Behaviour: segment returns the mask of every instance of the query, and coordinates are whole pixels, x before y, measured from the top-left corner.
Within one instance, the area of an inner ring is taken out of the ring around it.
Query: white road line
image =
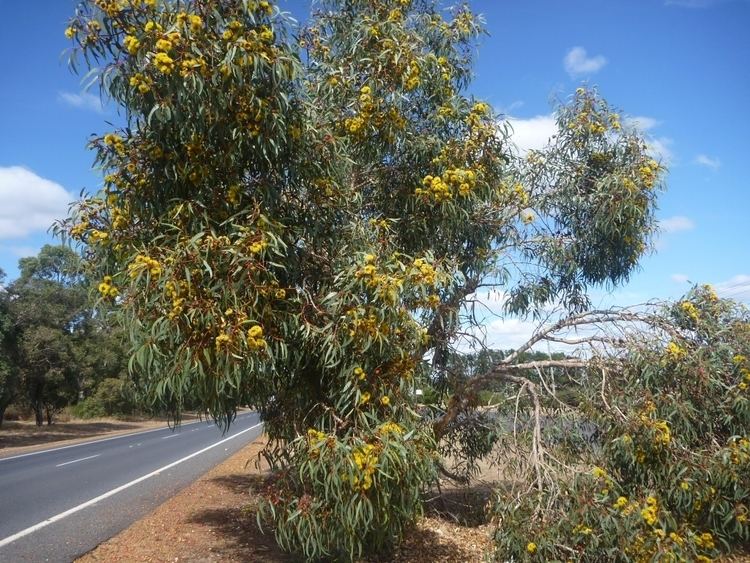
[[[102,454],[98,454],[94,455],[78,459],[55,465],[57,466],[55,467],[60,467],[75,463],[86,460],[95,458],[100,456]]]
[[[169,464],[98,496],[70,509],[49,518],[45,520],[5,538],[0,541],[0,548],[58,521],[97,503],[171,468],[199,455],[262,425],[262,423],[259,423],[246,429]]]
[[[129,433],[102,439],[82,442],[75,444],[48,449],[6,457],[0,457],[0,464],[4,461],[26,457],[61,450],[92,444],[123,438],[130,437],[140,434],[144,434],[164,430],[166,428],[161,427],[153,429]],[[197,420],[195,421],[181,424],[182,427],[201,423],[207,423],[207,420]],[[249,415],[255,413],[249,412],[237,416],[237,419],[244,415]]]
[[[175,437],[179,435],[180,434],[174,433],[172,434],[161,438],[163,441],[163,439],[167,439]]]

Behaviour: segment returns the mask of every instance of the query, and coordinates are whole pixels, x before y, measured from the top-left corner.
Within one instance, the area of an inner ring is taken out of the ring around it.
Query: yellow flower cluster
[[[353,338],[359,335],[368,335],[373,337],[381,333],[387,333],[388,329],[387,325],[381,325],[374,314],[370,313],[365,316],[359,309],[353,309],[347,312],[347,316],[351,318],[350,325],[349,336]]]
[[[390,404],[390,400],[389,396],[385,395],[381,397],[380,400],[381,405],[386,406],[387,406]]]
[[[367,254],[365,257],[365,265],[355,273],[355,277],[364,279],[366,286],[370,288],[376,288],[378,296],[385,301],[392,304],[396,303],[398,299],[400,291],[403,285],[403,280],[397,277],[377,273],[377,268],[373,263],[375,259],[375,255]]]
[[[366,85],[360,89],[359,101],[360,111],[358,114],[345,120],[344,125],[347,131],[352,134],[356,134],[362,131],[364,127],[370,120],[375,109],[371,87]]]
[[[671,434],[669,426],[667,422],[663,420],[658,420],[653,423],[653,427],[655,431],[655,435],[654,440],[656,444],[665,446],[670,444],[671,440]]]
[[[387,421],[378,427],[377,432],[380,435],[385,435],[392,434],[399,435],[403,434],[404,430],[400,425],[392,421]]]
[[[231,338],[227,333],[222,333],[215,338],[215,347],[217,352],[223,349],[227,349],[231,342]]]
[[[266,241],[261,239],[251,243],[248,248],[250,252],[254,254],[258,254],[262,252],[267,248],[268,244]]]
[[[272,7],[271,3],[266,0],[261,0],[258,4],[258,5],[257,9],[267,15],[272,15],[273,11],[273,7]]]
[[[641,422],[644,426],[653,430],[653,442],[655,446],[668,446],[671,442],[671,431],[668,422],[664,420],[653,420],[645,413],[641,413],[640,418]],[[646,411],[651,413],[654,411]]]
[[[651,188],[654,185],[657,173],[659,170],[659,165],[656,161],[652,159],[639,168],[639,175],[642,182],[647,188]]]
[[[174,70],[175,66],[175,62],[167,53],[163,52],[159,52],[154,55],[153,60],[153,64],[158,70],[164,74],[171,74]]]
[[[708,532],[705,532],[701,534],[694,537],[694,543],[699,547],[707,550],[711,550],[715,548],[715,542],[712,534]]]
[[[172,301],[172,308],[168,315],[169,320],[173,320],[181,315],[184,309],[185,298],[179,297],[174,297]]]
[[[373,485],[373,476],[377,468],[378,458],[378,454],[374,445],[367,444],[353,451],[352,458],[354,464],[361,474],[352,476],[351,482],[353,489],[361,491],[367,491]]]
[[[265,348],[266,344],[264,337],[263,327],[256,325],[250,328],[247,332],[247,343],[249,348],[254,351]]]
[[[452,198],[454,193],[464,197],[468,196],[476,184],[476,173],[472,170],[456,168],[447,170],[440,176],[427,175],[422,182],[422,187],[418,187],[415,191],[416,196],[432,197],[438,203]]]
[[[437,278],[437,274],[433,266],[425,260],[420,258],[414,260],[411,272],[411,277],[421,283],[428,285],[435,285]]]
[[[730,440],[730,459],[733,465],[747,465],[750,461],[750,440],[744,437],[743,438]]]
[[[93,229],[89,234],[89,242],[92,244],[98,244],[102,243],[108,239],[109,235],[107,232],[95,229]]]
[[[137,73],[129,79],[130,86],[138,89],[141,94],[146,94],[151,90],[152,82],[149,78],[140,73]]]
[[[682,301],[679,306],[681,310],[685,313],[685,315],[689,318],[694,322],[697,322],[699,319],[699,313],[697,308],[692,302],[688,301]]]
[[[222,35],[222,38],[226,41],[230,41],[237,38],[241,35],[244,28],[243,24],[236,20],[232,20],[227,26],[225,30]]]
[[[327,434],[318,430],[313,428],[309,428],[307,432],[307,438],[311,445],[316,446],[321,442],[327,439]]]
[[[158,22],[152,21],[150,21],[145,24],[144,28],[145,32],[149,33],[156,32],[161,32],[163,31],[163,27]]]
[[[526,547],[526,551],[530,554],[534,555],[537,551],[537,544],[533,542],[528,542]]]
[[[741,354],[737,354],[732,359],[734,364],[739,367],[739,374],[742,378],[742,379],[737,386],[739,390],[743,391],[747,390],[750,386],[750,370],[747,366],[747,357]]]
[[[421,83],[420,72],[420,68],[418,63],[416,60],[412,60],[409,65],[408,69],[403,78],[404,87],[407,92],[416,89]]]
[[[484,102],[477,102],[472,107],[469,114],[466,119],[466,123],[473,128],[481,127],[483,121],[490,115],[490,105]]]
[[[600,478],[606,478],[607,476],[607,471],[602,468],[597,466],[592,469],[592,474],[595,478],[599,479]]]
[[[528,193],[524,187],[521,183],[516,183],[513,188],[513,195],[518,202],[519,207],[526,207],[529,201],[529,197]]]
[[[85,233],[89,226],[88,221],[83,221],[75,225],[71,228],[70,233],[71,237],[79,238]]]
[[[201,57],[197,58],[187,57],[181,61],[180,66],[180,75],[185,78],[195,71],[204,71],[207,66],[205,59]]]
[[[103,138],[105,145],[113,148],[120,155],[124,154],[125,150],[124,140],[119,136],[113,133],[108,133]]]
[[[646,523],[650,526],[652,526],[657,522],[658,516],[658,502],[656,498],[650,495],[646,500],[646,506],[641,511],[641,516]]]
[[[159,277],[162,271],[162,267],[158,261],[147,256],[138,254],[135,259],[128,267],[128,271],[131,278],[136,278],[143,272],[148,272],[153,277]]]
[[[354,376],[358,379],[360,380],[364,380],[366,378],[366,374],[364,370],[360,367],[356,367],[353,371]]]
[[[140,48],[140,43],[139,39],[132,35],[126,35],[123,40],[123,45],[129,54],[133,55],[137,54]]]
[[[676,363],[683,360],[687,357],[687,351],[682,347],[678,344],[674,342],[670,342],[667,346],[666,351],[666,355],[668,359]]]
[[[203,20],[199,15],[195,14],[189,14],[185,12],[177,13],[177,22],[184,26],[189,26],[190,30],[194,33],[198,32],[202,29],[203,25]]]
[[[589,527],[583,524],[579,524],[573,528],[572,533],[578,535],[589,535],[591,534],[593,530]]]
[[[617,509],[622,510],[628,505],[628,501],[627,497],[621,496],[619,496],[613,505],[613,507]]]
[[[113,299],[119,295],[119,291],[113,284],[113,280],[111,276],[104,276],[103,280],[98,286],[98,290],[102,297],[111,298]]]
[[[70,26],[66,28],[64,33],[65,33],[66,38],[71,39],[75,37],[77,33],[77,29],[72,26]]]
[[[370,400],[371,399],[371,395],[369,392],[365,391],[365,392],[361,394],[359,402],[360,406],[361,405],[367,404]]]

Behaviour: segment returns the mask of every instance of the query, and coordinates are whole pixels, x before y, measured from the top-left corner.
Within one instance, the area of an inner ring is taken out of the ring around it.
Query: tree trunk
[[[34,403],[35,418],[37,426],[43,426],[44,421],[44,417],[43,408],[41,403],[37,402],[38,403]]]
[[[48,406],[45,408],[46,412],[46,416],[47,424],[48,426],[52,424],[53,412],[52,408]]]
[[[0,427],[1,429],[4,418],[4,414],[6,410],[7,406],[7,404],[4,404],[0,405]]]

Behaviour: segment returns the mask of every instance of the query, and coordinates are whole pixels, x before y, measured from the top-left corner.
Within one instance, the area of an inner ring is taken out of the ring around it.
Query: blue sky
[[[664,227],[654,255],[645,259],[630,283],[611,294],[596,293],[601,302],[633,303],[651,298],[677,297],[689,287],[687,281],[714,284],[721,293],[750,303],[750,253],[745,216],[750,204],[747,132],[750,128],[750,37],[746,30],[750,17],[750,0],[527,0],[521,1],[474,0],[471,5],[485,16],[490,36],[482,41],[471,91],[511,117],[520,146],[537,146],[552,133],[551,101],[565,98],[582,82],[597,86],[604,96],[645,128],[654,148],[669,166],[668,189],[660,199],[658,215]],[[102,107],[96,93],[82,93],[79,78],[69,73],[64,52],[69,44],[62,34],[75,2],[66,0],[0,1],[0,67],[5,80],[0,92],[0,267],[12,278],[17,275],[17,258],[35,253],[49,238],[46,227],[62,214],[81,189],[96,189],[100,177],[91,169],[92,155],[85,147],[89,135],[109,130],[119,120],[115,111]],[[309,10],[310,2],[281,0],[280,5],[302,19]]]

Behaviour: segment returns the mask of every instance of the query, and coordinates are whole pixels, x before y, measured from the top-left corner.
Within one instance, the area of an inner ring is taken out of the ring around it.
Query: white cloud
[[[665,5],[670,6],[674,6],[688,8],[709,8],[729,1],[731,0],[665,0]],[[747,2],[749,0],[740,0],[743,2]]]
[[[557,133],[557,125],[554,116],[550,115],[541,115],[525,119],[511,117],[507,120],[513,129],[510,141],[514,143],[522,154],[533,149],[539,150],[544,148],[547,144],[550,138]]]
[[[695,227],[695,223],[687,217],[683,216],[674,216],[672,217],[666,218],[659,221],[659,226],[664,233],[671,234],[691,230]]]
[[[47,230],[54,221],[67,216],[69,203],[76,198],[60,185],[37,175],[28,169],[18,166],[0,167],[0,239],[9,239],[23,237],[34,231]]]
[[[39,250],[38,248],[30,246],[12,246],[8,248],[12,254],[20,258],[35,256],[38,254]]]
[[[664,164],[670,164],[674,159],[674,155],[671,148],[673,141],[670,137],[662,136],[656,137],[649,134],[654,129],[661,125],[660,121],[654,118],[646,116],[628,116],[623,119],[623,123],[626,129],[634,129],[644,135],[650,156]]]
[[[670,279],[674,282],[679,284],[683,284],[688,282],[689,281],[689,277],[685,274],[677,273],[670,275]]]
[[[600,55],[588,57],[587,52],[583,47],[578,46],[570,49],[563,59],[565,69],[570,76],[574,76],[594,73],[598,71],[606,65],[607,61],[605,57]]]
[[[94,95],[88,92],[75,93],[65,92],[60,92],[58,98],[59,100],[68,105],[76,108],[89,110],[101,114],[105,113],[100,97]]]
[[[694,163],[716,170],[721,166],[721,162],[718,158],[709,156],[704,154],[700,154],[695,157]]]
[[[714,287],[718,295],[724,298],[729,298],[748,303],[750,303],[750,275],[742,274],[733,277],[726,281],[715,284]]]
[[[489,348],[496,349],[513,349],[517,348],[528,341],[538,327],[538,324],[533,322],[516,318],[510,318],[504,319],[498,318],[485,325],[486,337],[486,344]]]
[[[658,126],[661,122],[651,117],[643,116],[629,116],[624,118],[623,123],[628,128],[634,128],[644,132],[648,131]]]
[[[647,151],[653,158],[661,162],[661,163],[669,165],[673,161],[674,157],[673,153],[670,147],[673,143],[673,139],[666,137],[660,137],[656,138],[646,138]]]

